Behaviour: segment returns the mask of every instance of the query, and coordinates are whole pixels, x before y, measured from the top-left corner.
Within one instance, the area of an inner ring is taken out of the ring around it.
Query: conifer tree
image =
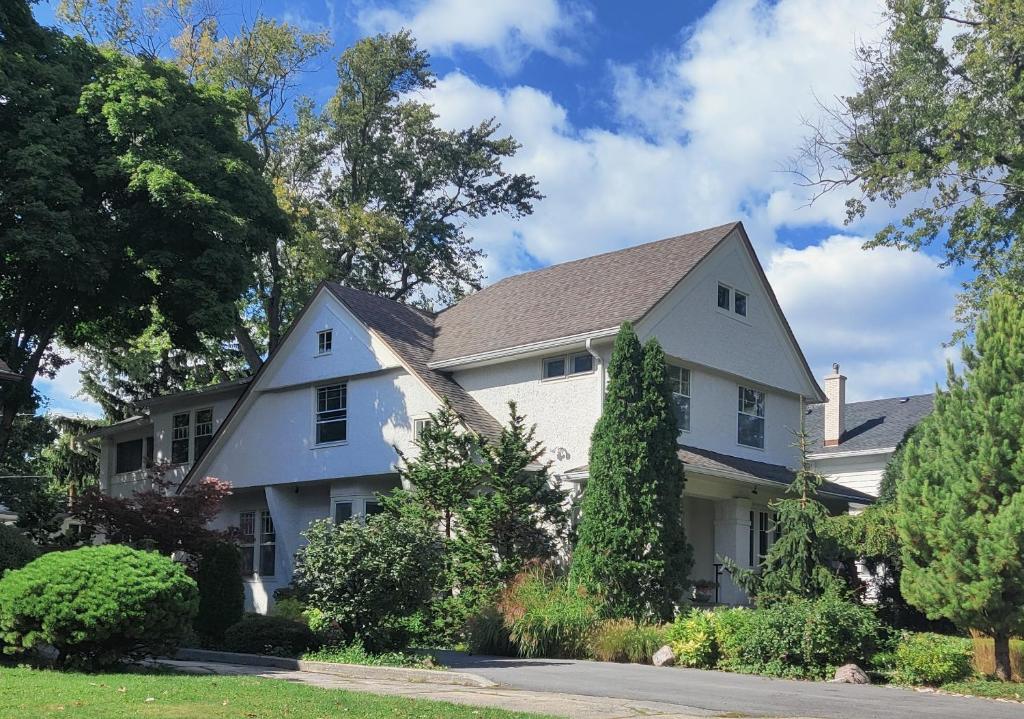
[[[811,469],[807,457],[807,435],[802,430],[796,434],[801,456],[801,465],[786,492],[787,496],[771,505],[776,514],[776,538],[761,564],[759,573],[738,569],[732,561],[727,566],[737,584],[763,604],[771,603],[789,597],[817,598],[832,590],[840,589],[841,583],[830,562],[827,523],[829,511],[816,497],[824,478]]]
[[[644,351],[631,324],[625,322],[617,335],[609,367],[609,381],[602,414],[592,436],[589,469],[590,477],[582,504],[582,517],[570,576],[573,581],[605,595],[611,615],[644,618],[664,615],[684,582],[690,556],[677,507],[670,510],[668,506],[681,500],[682,474],[675,455],[676,430],[674,416],[666,410],[664,371],[644,373]],[[652,360],[661,353],[659,348],[650,350]]]
[[[467,505],[471,496],[480,488],[483,478],[483,469],[478,460],[483,441],[475,434],[462,428],[462,420],[446,400],[438,411],[429,415],[429,420],[415,442],[418,452],[416,457],[410,459],[403,456],[402,479],[413,487],[411,492],[396,492],[390,501],[392,505],[411,502],[429,514],[434,514],[442,527],[446,540],[451,540],[455,533],[455,519]]]
[[[981,630],[995,639],[996,678],[1006,680],[1010,677],[1009,637],[1024,630],[1024,395],[1024,311],[1019,298],[1001,292],[992,296],[984,316],[978,322],[975,348],[963,348],[964,375],[958,377],[950,364],[947,391],[936,393],[934,410],[904,450],[902,482],[897,486],[897,526],[902,544],[903,566],[900,587],[905,598],[932,618],[946,617],[961,628]]]

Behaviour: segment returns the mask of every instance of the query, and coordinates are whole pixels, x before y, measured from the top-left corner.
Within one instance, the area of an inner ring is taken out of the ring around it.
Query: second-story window
[[[673,401],[673,410],[676,416],[678,428],[683,431],[690,431],[691,406],[690,385],[690,370],[676,365],[669,364],[666,368]]]
[[[115,473],[119,474],[138,470],[143,468],[144,464],[144,439],[140,439],[118,442],[115,449]]]
[[[190,427],[191,416],[190,413],[173,414],[172,423],[171,463],[186,463],[189,461]]]
[[[740,386],[738,390],[738,431],[737,440],[740,445],[764,449],[765,417],[765,394],[761,391]]]
[[[194,451],[194,457],[196,461],[203,455],[212,440],[213,434],[213,411],[211,407],[205,409],[197,410],[195,414]]]
[[[347,437],[347,385],[342,383],[318,387],[316,391],[316,444],[321,444],[346,441]]]
[[[326,354],[332,352],[333,338],[333,331],[329,329],[317,332],[317,354]]]
[[[418,418],[413,420],[413,433],[414,439],[420,439],[424,431],[429,425],[431,421],[429,418]]]
[[[594,357],[588,352],[579,352],[571,354],[546,358],[543,362],[543,379],[552,379],[591,372],[594,368]]]

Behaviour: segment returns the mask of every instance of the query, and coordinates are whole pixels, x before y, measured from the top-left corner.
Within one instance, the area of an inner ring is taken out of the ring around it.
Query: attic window
[[[737,291],[734,294],[734,310],[736,314],[746,317],[747,312],[747,295]]]
[[[718,307],[725,310],[729,310],[731,305],[731,291],[729,287],[719,284],[718,287],[718,297],[717,301]]]
[[[318,349],[317,354],[321,355],[330,353],[332,351],[333,337],[333,331],[329,329],[317,332],[318,344]]]
[[[592,372],[594,368],[594,358],[588,351],[546,358],[543,362],[543,379],[555,379],[568,376],[584,374]]]
[[[717,307],[726,312],[731,312],[741,317],[747,317],[748,294],[734,289],[725,284],[719,283],[717,287]]]

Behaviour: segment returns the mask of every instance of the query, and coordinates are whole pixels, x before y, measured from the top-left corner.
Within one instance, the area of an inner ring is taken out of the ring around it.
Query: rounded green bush
[[[14,526],[4,524],[0,524],[0,578],[6,570],[21,568],[39,556],[40,552],[33,542]]]
[[[0,641],[6,654],[23,654],[48,645],[58,652],[56,663],[61,666],[91,669],[112,665],[122,659],[172,653],[186,634],[197,611],[198,596],[195,582],[186,575],[182,566],[154,552],[145,552],[118,545],[107,545],[46,554],[20,569],[8,572],[0,581]]]
[[[695,610],[688,614],[680,616],[666,631],[666,640],[676,656],[677,663],[681,666],[706,669],[715,667],[718,659],[718,648],[715,613],[711,611]]]
[[[214,542],[204,547],[198,566],[197,577],[199,593],[199,606],[194,628],[205,641],[216,643],[222,639],[226,629],[240,621],[244,613],[244,591],[241,575],[241,558],[238,548],[230,542]]]
[[[281,617],[250,614],[225,631],[223,645],[225,651],[288,657],[297,657],[317,646],[317,640],[312,630],[305,624]]]
[[[898,683],[916,685],[939,685],[968,678],[973,674],[972,661],[972,644],[969,639],[929,633],[906,633],[895,650],[895,670],[892,679]]]

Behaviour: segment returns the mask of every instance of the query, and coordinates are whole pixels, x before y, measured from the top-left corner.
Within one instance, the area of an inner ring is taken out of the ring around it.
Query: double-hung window
[[[189,460],[189,453],[191,422],[191,414],[187,412],[173,415],[172,426],[171,462],[175,464],[182,463],[187,463]]]
[[[239,518],[239,546],[241,557],[242,576],[249,577],[255,575],[256,515],[255,511],[241,512]]]
[[[316,444],[342,442],[347,439],[347,385],[342,383],[316,387]]]
[[[269,511],[263,510],[260,515],[259,572],[260,576],[271,577],[275,575],[276,552],[276,533],[272,517]]]
[[[777,514],[769,511],[758,510],[750,512],[750,526],[748,550],[750,566],[761,566],[771,546],[778,539]]]
[[[196,410],[195,417],[194,448],[194,458],[197,462],[209,445],[212,440],[213,434],[213,410],[210,408]]]
[[[738,431],[737,440],[740,445],[764,449],[765,422],[765,394],[761,391],[740,386],[738,390]]]
[[[666,369],[669,384],[672,395],[673,407],[679,430],[684,431],[690,431],[691,403],[691,397],[690,386],[691,374],[689,369],[675,365],[667,364]]]

